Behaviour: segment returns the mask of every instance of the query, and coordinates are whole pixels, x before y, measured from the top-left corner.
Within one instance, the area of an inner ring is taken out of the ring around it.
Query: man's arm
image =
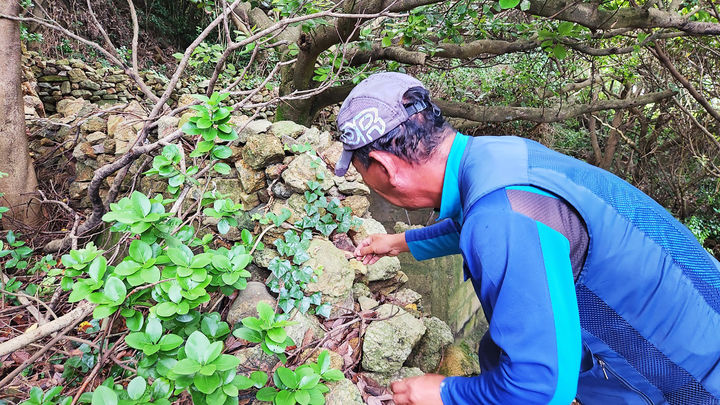
[[[445,220],[432,225],[417,229],[412,229],[400,234],[373,234],[359,243],[354,253],[356,257],[360,258],[364,264],[371,264],[377,261],[381,256],[395,256],[403,252],[411,252],[416,260],[424,260],[437,257],[461,253],[459,247],[459,231],[453,220]]]
[[[501,350],[498,366],[475,377],[448,377],[443,382],[441,397],[445,405],[523,403],[570,404],[576,393],[581,354],[580,326],[572,272],[569,257],[569,242],[563,235],[543,224],[512,210],[501,201],[491,209],[474,207],[466,218],[460,243],[484,308],[490,319],[489,330],[490,337]],[[487,197],[500,200],[505,198],[504,191]]]

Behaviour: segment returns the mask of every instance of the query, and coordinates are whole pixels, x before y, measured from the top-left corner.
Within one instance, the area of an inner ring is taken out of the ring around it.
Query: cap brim
[[[340,176],[344,176],[348,170],[352,160],[353,152],[352,150],[343,150],[343,151],[339,160],[335,166],[335,175]]]

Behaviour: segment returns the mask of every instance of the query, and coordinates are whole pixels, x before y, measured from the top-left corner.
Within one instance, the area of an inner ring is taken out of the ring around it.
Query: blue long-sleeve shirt
[[[489,330],[481,345],[482,374],[475,377],[448,377],[443,382],[441,396],[445,405],[460,404],[556,403],[569,404],[575,396],[582,352],[579,318],[574,286],[574,273],[579,272],[587,249],[587,232],[578,215],[567,203],[553,195],[532,187],[506,187],[486,195],[465,212],[461,209],[457,175],[467,138],[459,133],[453,144],[446,169],[440,217],[446,219],[432,226],[406,232],[406,238],[412,254],[419,260],[462,252],[465,263],[465,275],[471,279],[489,322]]]

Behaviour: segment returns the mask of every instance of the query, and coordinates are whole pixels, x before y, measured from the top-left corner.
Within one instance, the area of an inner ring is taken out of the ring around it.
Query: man
[[[575,397],[583,404],[720,404],[720,264],[701,247],[691,233],[648,196],[608,172],[550,150],[533,141],[515,137],[468,137],[453,130],[430,99],[428,91],[415,79],[397,72],[372,75],[352,90],[340,109],[337,123],[345,149],[335,169],[342,176],[352,162],[369,187],[395,205],[412,209],[426,207],[438,208],[441,223],[396,235],[372,235],[358,245],[355,254],[368,264],[383,256],[409,251],[419,260],[459,253],[463,255],[465,277],[471,279],[490,325],[480,344],[481,375],[473,377],[446,377],[430,374],[392,384],[396,404],[570,404]]]

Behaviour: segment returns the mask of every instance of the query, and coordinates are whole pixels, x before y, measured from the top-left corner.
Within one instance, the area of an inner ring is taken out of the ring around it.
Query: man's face
[[[364,167],[357,159],[353,159],[353,165],[362,177],[365,183],[373,190],[392,204],[401,207],[409,209],[416,209],[431,206],[433,204],[428,205],[427,199],[417,193],[418,187],[414,187],[413,183],[415,176],[410,172],[414,167],[406,162],[398,168],[392,180],[385,167],[373,159],[368,167]]]

